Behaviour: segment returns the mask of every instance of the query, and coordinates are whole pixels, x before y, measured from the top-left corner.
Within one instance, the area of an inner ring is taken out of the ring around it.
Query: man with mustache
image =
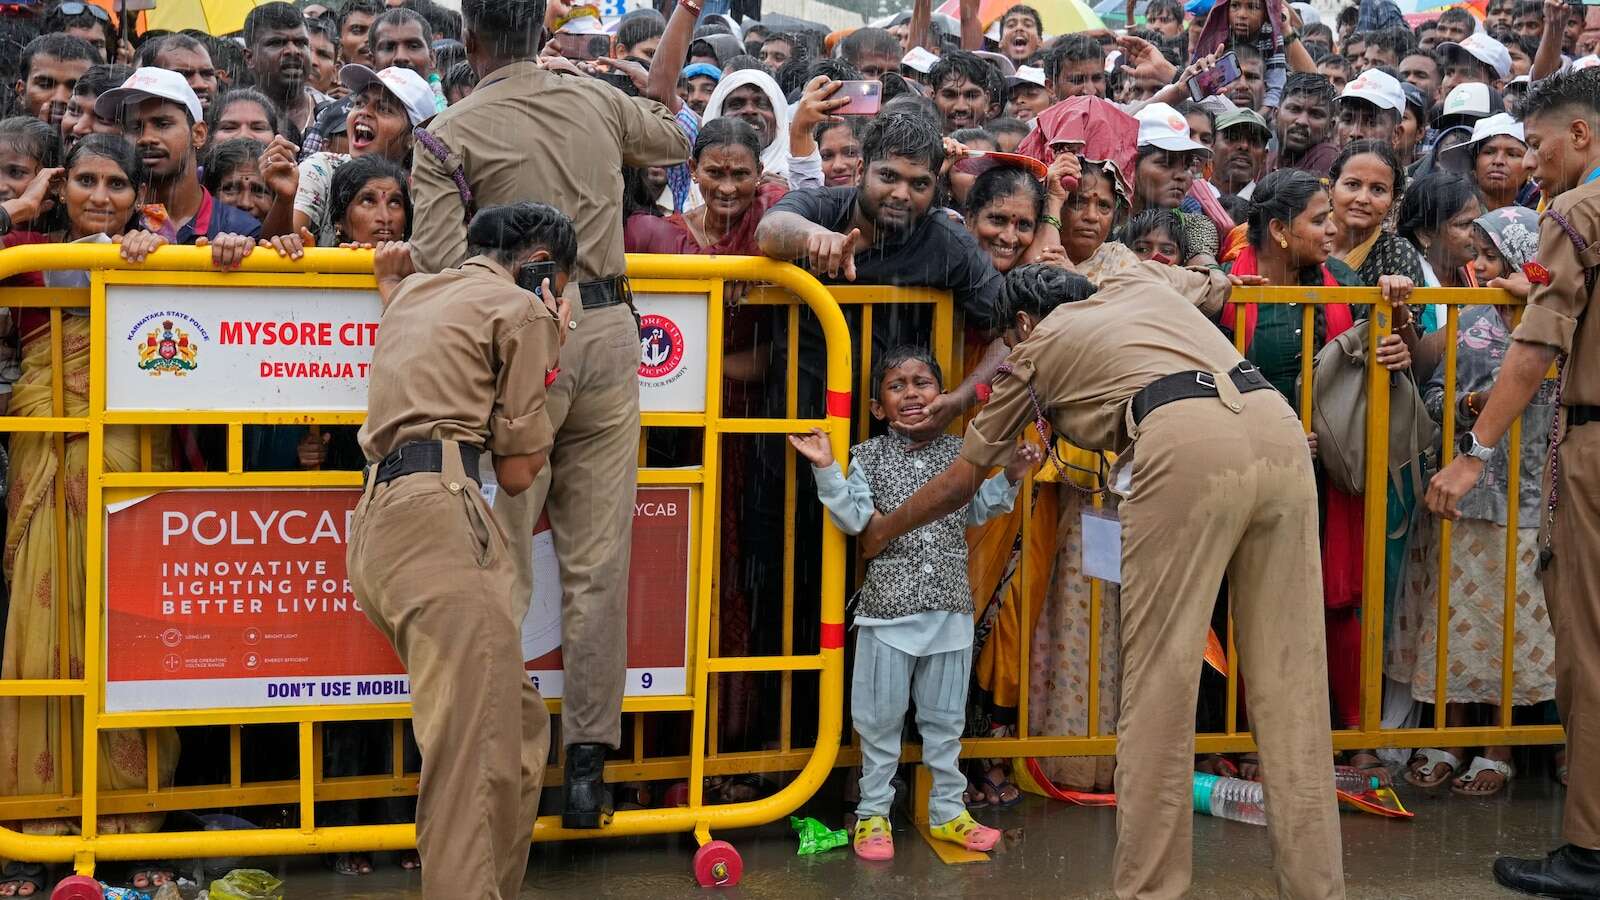
[[[434,59],[428,22],[419,14],[407,8],[396,8],[385,12],[373,21],[369,34],[369,53],[373,60],[372,68],[379,71],[390,66],[411,69],[427,80],[434,72]]]
[[[1278,148],[1268,159],[1267,168],[1269,172],[1284,168],[1297,168],[1326,177],[1340,149],[1328,140],[1334,122],[1332,112],[1334,92],[1327,78],[1321,74],[1294,72],[1285,82],[1282,100],[1274,117]]]
[[[933,89],[933,98],[943,116],[945,134],[964,128],[980,127],[999,112],[999,102],[1003,99],[994,88],[996,82],[995,71],[988,62],[974,54],[963,51],[954,51],[944,55],[929,71],[929,83]]]
[[[89,67],[99,62],[99,57],[93,46],[80,38],[62,34],[52,34],[35,38],[23,49],[19,69],[20,74],[15,86],[15,92],[25,113],[39,119],[54,128],[59,128],[77,80]]]
[[[256,87],[277,104],[292,127],[287,137],[297,144],[314,122],[317,107],[330,99],[308,85],[311,66],[309,36],[301,13],[290,3],[272,2],[255,7],[246,17],[243,32],[246,45],[245,58]]]
[[[1238,109],[1218,117],[1216,122],[1211,183],[1221,194],[1232,194],[1246,200],[1250,199],[1256,182],[1265,174],[1268,143],[1272,134],[1265,120],[1252,109]]]

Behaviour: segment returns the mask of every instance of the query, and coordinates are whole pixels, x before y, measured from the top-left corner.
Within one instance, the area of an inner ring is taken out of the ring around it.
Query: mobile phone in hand
[[[834,95],[835,99],[842,97],[850,99],[848,104],[834,111],[834,115],[847,116],[875,116],[880,111],[882,83],[876,80],[848,80],[840,82],[840,86]]]
[[[603,34],[586,34],[557,32],[552,35],[558,54],[570,60],[594,60],[606,56],[610,48],[610,36]]]
[[[1240,77],[1241,73],[1235,53],[1231,51],[1219,58],[1212,67],[1198,74],[1189,81],[1189,91],[1193,100],[1198,101],[1216,94]]]

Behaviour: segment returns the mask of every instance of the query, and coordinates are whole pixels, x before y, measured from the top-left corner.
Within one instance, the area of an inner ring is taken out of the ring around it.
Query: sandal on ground
[[[1359,750],[1350,754],[1346,763],[1364,775],[1377,778],[1380,787],[1391,787],[1393,782],[1392,775],[1388,768],[1376,754],[1368,750]]]
[[[1486,798],[1494,796],[1502,791],[1514,776],[1514,768],[1510,762],[1493,760],[1478,755],[1472,761],[1468,769],[1454,780],[1451,786],[1451,791],[1459,795]],[[1497,783],[1491,780],[1484,789],[1473,789],[1482,776],[1491,773],[1501,776]]]
[[[1405,775],[1406,781],[1413,786],[1428,789],[1437,788],[1453,778],[1461,767],[1460,758],[1449,752],[1435,748],[1424,748],[1417,751],[1408,765]],[[1440,766],[1444,766],[1444,772],[1440,771]]]
[[[992,766],[981,780],[986,793],[991,792],[988,796],[991,806],[1000,809],[1010,809],[1022,801],[1022,791],[1007,776],[1005,768],[1001,766]]]
[[[0,874],[0,897],[36,897],[43,898],[47,889],[46,867],[42,864],[17,862],[6,863]]]
[[[963,793],[963,805],[969,809],[984,809],[990,806],[988,795],[980,783],[969,779],[967,788]]]
[[[153,892],[164,884],[176,882],[177,876],[173,867],[156,863],[137,863],[129,868],[126,880],[128,886],[137,890]]]
[[[986,852],[992,849],[1000,839],[1001,831],[978,823],[968,811],[964,810],[960,815],[946,823],[930,827],[930,832],[933,837],[954,843],[972,851]]]
[[[397,854],[396,863],[400,869],[408,871],[416,871],[421,869],[422,865],[419,852],[413,849],[401,851]]]
[[[373,866],[370,856],[364,853],[353,853],[331,854],[325,857],[325,863],[332,871],[344,876],[362,876],[372,874]]]
[[[854,828],[853,847],[855,854],[861,859],[871,861],[884,861],[891,860],[895,854],[889,820],[883,816],[871,816],[857,821]]]

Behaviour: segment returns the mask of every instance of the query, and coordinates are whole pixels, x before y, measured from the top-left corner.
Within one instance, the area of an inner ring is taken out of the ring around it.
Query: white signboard
[[[641,410],[645,412],[704,412],[706,407],[707,363],[711,349],[707,345],[708,323],[708,302],[705,294],[657,294],[635,293],[635,305],[640,315],[640,370]]]
[[[106,289],[107,321],[107,409],[112,410],[203,410],[360,411],[366,409],[366,380],[382,308],[376,292],[293,288],[108,285]]]

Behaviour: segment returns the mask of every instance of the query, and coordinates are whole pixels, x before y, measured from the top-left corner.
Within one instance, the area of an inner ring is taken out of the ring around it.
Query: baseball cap
[[[903,55],[901,62],[902,65],[922,74],[927,75],[940,58],[922,47],[914,47]]]
[[[1458,124],[1470,124],[1478,119],[1503,111],[1503,99],[1499,92],[1480,82],[1471,82],[1458,85],[1452,89],[1445,99],[1435,110],[1433,125],[1440,128]]]
[[[1447,42],[1439,44],[1436,50],[1444,55],[1447,64],[1454,58],[1458,59],[1463,52],[1492,69],[1501,80],[1510,76],[1511,64],[1509,53],[1504,44],[1482,32],[1478,32],[1468,36],[1460,42]]]
[[[1192,139],[1187,119],[1167,103],[1149,103],[1135,115],[1139,124],[1138,143],[1139,147],[1152,146],[1165,150],[1178,152],[1198,151],[1210,156],[1210,150],[1200,143]]]
[[[1215,130],[1219,133],[1239,125],[1250,125],[1259,129],[1270,137],[1272,133],[1271,128],[1263,117],[1253,109],[1245,108],[1237,108],[1232,111],[1217,117],[1215,121]]]
[[[1428,109],[1427,97],[1420,88],[1408,82],[1402,82],[1400,86],[1407,105],[1416,109],[1420,120],[1425,120]]]
[[[1510,136],[1526,144],[1526,138],[1523,124],[1507,113],[1501,113],[1478,120],[1473,124],[1471,136],[1468,140],[1445,151],[1446,154],[1469,153],[1474,145],[1498,136]]]
[[[363,64],[346,64],[339,71],[340,82],[354,95],[359,95],[373,84],[379,84],[387,91],[398,99],[405,108],[411,125],[416,126],[434,115],[436,111],[432,89],[420,75],[411,69],[392,66],[377,73]]]
[[[696,63],[684,67],[680,75],[680,79],[686,80],[693,77],[709,77],[715,82],[720,82],[723,73],[718,67],[705,63]]]
[[[1339,95],[1338,100],[1363,100],[1379,108],[1403,113],[1405,102],[1405,95],[1398,79],[1376,68],[1369,68],[1361,73],[1358,77],[1350,81]]]
[[[973,51],[975,55],[985,60],[998,69],[1002,77],[1009,78],[1015,74],[1015,66],[1011,60],[1002,54],[989,51]]]
[[[1008,86],[1013,87],[1024,84],[1042,87],[1046,86],[1046,75],[1042,68],[1025,65],[1017,68],[1016,73],[1008,78]]]
[[[167,100],[186,108],[195,122],[203,121],[203,110],[198,98],[183,76],[173,71],[154,67],[140,67],[123,84],[100,95],[95,104],[95,113],[103,119],[120,120],[124,106],[152,98]]]

